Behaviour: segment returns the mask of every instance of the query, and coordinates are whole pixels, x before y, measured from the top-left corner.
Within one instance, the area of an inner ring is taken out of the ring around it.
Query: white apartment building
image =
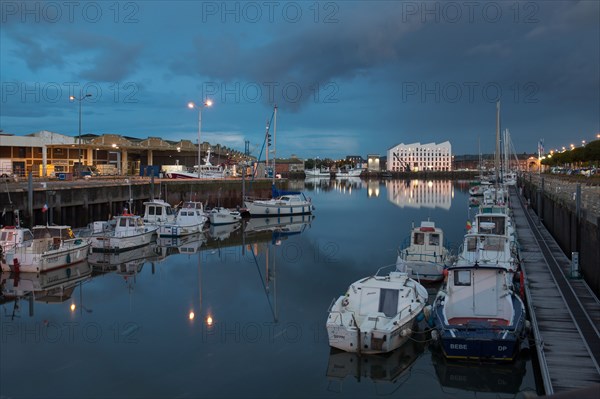
[[[452,165],[452,160],[451,145],[449,140],[438,144],[433,143],[423,144],[419,143],[405,144],[401,143],[389,149],[387,153],[387,170],[394,172],[398,172],[411,171],[415,172],[422,171],[451,171]]]

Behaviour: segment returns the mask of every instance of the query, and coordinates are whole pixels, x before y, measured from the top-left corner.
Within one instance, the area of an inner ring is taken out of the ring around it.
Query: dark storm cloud
[[[401,21],[400,14],[394,14],[399,10],[399,6],[387,6],[388,12],[351,13],[339,23],[316,25],[295,29],[295,26],[283,26],[269,43],[257,46],[253,46],[234,34],[220,35],[217,39],[198,37],[193,40],[193,53],[172,64],[172,70],[177,73],[181,73],[224,81],[274,82],[282,86],[291,82],[300,86],[304,92],[308,92],[316,85],[342,79],[349,80],[356,76],[369,74],[371,69],[399,58],[399,43],[407,33],[415,29],[415,24]],[[305,96],[292,106],[297,108],[311,97]]]

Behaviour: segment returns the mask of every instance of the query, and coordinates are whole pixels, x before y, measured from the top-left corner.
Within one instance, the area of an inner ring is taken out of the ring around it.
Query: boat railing
[[[394,264],[386,265],[379,268],[374,275],[376,277],[384,277],[384,275],[379,273],[382,272],[384,270],[388,269],[393,268],[395,269],[396,265],[395,262]],[[368,280],[368,277],[367,278]]]
[[[406,261],[424,261],[430,262],[437,263],[439,257],[439,262],[444,262],[445,255],[443,252],[438,254],[437,252],[429,253],[409,253],[406,249],[400,252],[402,259]],[[410,260],[409,259],[410,256]]]

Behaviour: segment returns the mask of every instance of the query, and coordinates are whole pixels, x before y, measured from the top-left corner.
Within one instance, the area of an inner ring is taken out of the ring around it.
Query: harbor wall
[[[552,184],[543,178],[533,179],[525,177],[519,183],[525,197],[544,225],[552,235],[560,247],[569,259],[573,260],[572,256],[574,252],[578,252],[579,262],[579,272],[596,295],[600,298],[600,217],[593,204],[582,200],[586,188],[576,184],[572,185],[563,184],[560,190],[555,189]],[[567,190],[562,188],[568,186]]]
[[[83,227],[93,221],[107,220],[115,215],[121,214],[125,208],[136,214],[143,214],[145,201],[160,198],[174,206],[184,201],[190,200],[203,202],[207,207],[222,206],[232,208],[242,206],[242,181],[238,179],[216,180],[180,180],[140,178],[136,179],[109,179],[85,181],[57,182],[22,182],[12,184],[0,193],[0,210],[3,214],[0,225],[15,225],[14,210],[19,210],[21,224],[28,227],[41,224],[65,224],[74,228]],[[271,193],[271,180],[245,181],[245,195],[250,196],[268,198]],[[288,180],[283,179],[276,182],[279,189],[287,189]],[[47,204],[47,211],[43,210]]]

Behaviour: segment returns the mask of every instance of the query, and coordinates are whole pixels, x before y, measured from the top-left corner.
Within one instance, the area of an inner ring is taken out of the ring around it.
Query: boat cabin
[[[0,248],[3,250],[7,250],[14,247],[19,246],[23,244],[23,242],[28,241],[33,239],[33,235],[29,229],[12,226],[4,226],[0,231]]]
[[[170,223],[174,221],[175,217],[175,213],[173,209],[170,204],[164,201],[160,200],[152,200],[154,201],[144,202],[145,209],[144,214],[143,221],[150,224],[157,223]]]
[[[505,270],[494,267],[451,267],[448,271],[447,293],[444,308],[444,315],[448,325],[464,325],[468,323],[479,322],[500,326],[509,324],[513,317],[513,306],[510,296],[506,295],[507,291],[505,284]]]

